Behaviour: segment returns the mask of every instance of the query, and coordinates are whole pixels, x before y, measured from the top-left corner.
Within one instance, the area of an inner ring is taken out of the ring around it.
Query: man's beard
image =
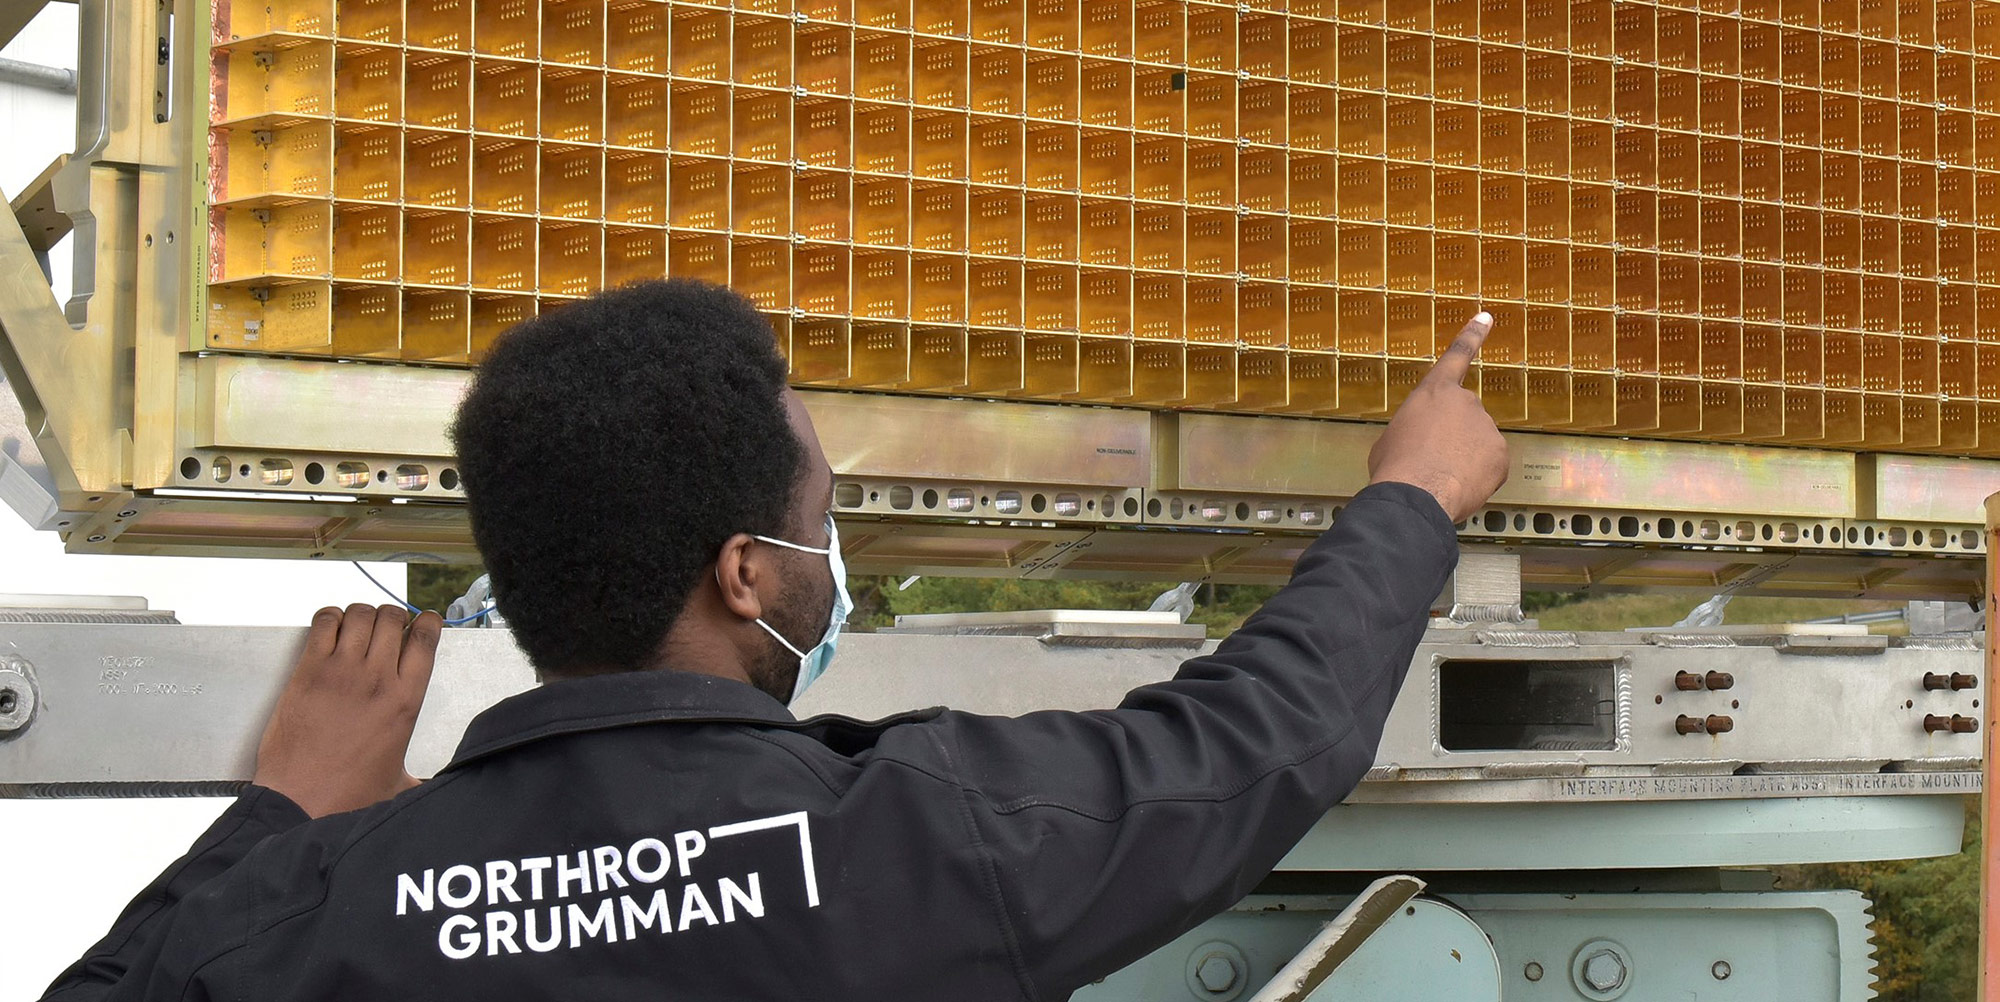
[[[789,642],[808,654],[819,644],[824,635],[832,604],[832,595],[824,593],[817,594],[815,584],[795,578],[788,580],[780,592],[778,607],[765,615],[765,621]],[[751,667],[751,680],[755,686],[783,704],[790,701],[801,667],[800,659],[767,635],[767,651]]]

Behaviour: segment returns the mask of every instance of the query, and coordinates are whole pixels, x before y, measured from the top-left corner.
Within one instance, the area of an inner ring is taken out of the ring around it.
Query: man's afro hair
[[[632,284],[551,311],[517,325],[499,338],[461,404],[452,431],[469,504],[471,527],[500,608],[522,649],[545,676],[560,676],[647,668],[721,543],[734,533],[797,534],[789,516],[803,473],[803,447],[788,422],[783,396],[788,372],[769,324],[744,297],[728,289],[685,278]]]

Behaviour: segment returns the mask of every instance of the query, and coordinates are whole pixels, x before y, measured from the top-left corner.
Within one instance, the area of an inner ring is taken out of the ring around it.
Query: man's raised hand
[[[1419,384],[1412,390],[1372,449],[1369,457],[1370,483],[1397,482],[1413,485],[1433,494],[1453,522],[1462,522],[1478,510],[1505,481],[1509,466],[1507,444],[1475,394],[1461,385],[1492,325],[1492,317],[1483,311],[1470,320]]]

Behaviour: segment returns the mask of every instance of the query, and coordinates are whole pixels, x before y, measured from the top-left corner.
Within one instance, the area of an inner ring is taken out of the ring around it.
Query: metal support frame
[[[1954,798],[1978,790],[1981,738],[1953,724],[1975,719],[1983,690],[1974,649],[1875,648],[1870,654],[1798,654],[1748,638],[1457,630],[1432,631],[1387,722],[1375,767],[1351,799],[1284,864],[1290,869],[1481,869],[1731,865],[1954,852],[1962,818]],[[0,721],[0,795],[129,794],[222,789],[249,776],[257,736],[304,634],[299,629],[50,623],[7,624],[5,648],[20,678],[0,681],[0,700],[39,707],[11,726]],[[852,634],[843,645],[856,667],[828,675],[798,708],[872,719],[923,704],[1000,714],[1113,706],[1133,687],[1164,678],[1211,642],[1115,630],[1038,628],[1027,635]],[[408,763],[414,774],[429,775],[444,763],[473,714],[535,681],[506,630],[448,630]],[[1551,825],[1678,832],[1674,839],[1610,839],[1530,853],[1520,832]],[[1841,733],[1822,726],[1827,718],[1849,722]]]
[[[1984,716],[1986,730],[1984,770],[1987,791],[1982,797],[1981,812],[1982,819],[1979,998],[1984,1002],[2000,1002],[2000,927],[1995,926],[2000,920],[2000,796],[1993,793],[1993,784],[2000,781],[2000,738],[1995,738],[1995,727],[2000,724],[2000,710],[1989,701]],[[1986,531],[1990,541],[1986,572],[1988,612],[1986,626],[1986,669],[1989,676],[2000,667],[2000,616],[1995,615],[1991,605],[1994,596],[2000,595],[2000,492],[1985,501]]]

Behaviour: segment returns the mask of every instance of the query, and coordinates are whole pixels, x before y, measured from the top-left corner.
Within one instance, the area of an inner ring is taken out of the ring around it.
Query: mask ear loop
[[[752,621],[762,629],[794,656],[803,662],[808,656],[787,640],[760,617]],[[752,534],[752,538],[767,543],[803,552],[825,555],[829,555],[832,549],[810,547],[760,535]],[[715,569],[715,577],[719,590],[722,586],[719,564]]]
[[[751,538],[770,544],[798,551],[820,555],[826,555],[830,553],[830,547],[811,547],[779,539],[753,534]]]

